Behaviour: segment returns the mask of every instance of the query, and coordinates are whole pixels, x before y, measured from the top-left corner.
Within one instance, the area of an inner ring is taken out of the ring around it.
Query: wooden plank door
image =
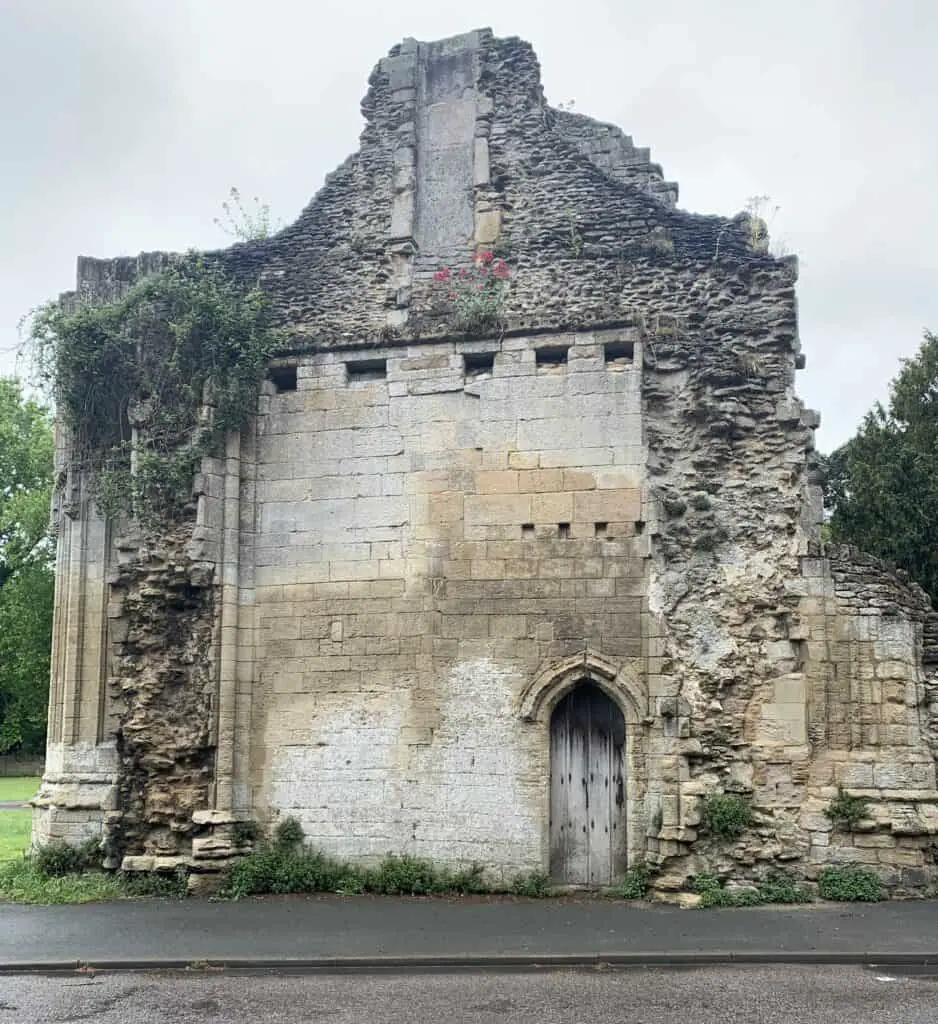
[[[550,867],[552,880],[559,883],[594,886],[614,884],[625,870],[626,830],[623,768],[625,745],[624,719],[618,707],[595,685],[586,682],[573,690],[557,705],[552,716],[550,734],[551,785],[550,804]]]

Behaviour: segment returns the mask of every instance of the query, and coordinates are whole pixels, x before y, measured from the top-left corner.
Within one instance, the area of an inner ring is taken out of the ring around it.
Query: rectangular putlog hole
[[[268,378],[274,385],[278,393],[297,390],[297,368],[295,365],[273,366],[268,371]]]
[[[535,536],[535,527],[533,523],[526,523],[521,526],[522,539],[533,539]]]
[[[604,358],[607,365],[613,365],[624,366],[634,363],[634,343],[630,342],[616,342],[604,344]]]
[[[467,353],[463,354],[465,378],[469,380],[492,376],[494,372],[495,353]]]
[[[568,360],[568,347],[550,346],[545,346],[535,350],[535,358],[536,366],[540,368],[552,368],[565,366]]]
[[[347,379],[349,384],[356,384],[384,380],[387,376],[387,359],[364,359],[346,362]]]
[[[570,535],[570,523],[558,523],[558,537],[561,539],[569,539]]]

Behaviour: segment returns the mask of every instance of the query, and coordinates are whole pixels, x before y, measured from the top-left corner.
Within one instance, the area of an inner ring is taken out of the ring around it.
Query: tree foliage
[[[825,502],[830,511],[831,537],[837,542],[853,544],[867,552],[889,560],[910,573],[928,592],[938,608],[938,335],[927,331],[917,355],[902,362],[900,372],[891,384],[888,407],[877,404],[865,418],[856,436],[829,456]]]
[[[53,443],[51,419],[47,409],[24,398],[19,381],[0,378],[0,753],[19,748],[31,753],[43,750],[47,709],[53,597],[53,547],[47,535],[53,471]]]

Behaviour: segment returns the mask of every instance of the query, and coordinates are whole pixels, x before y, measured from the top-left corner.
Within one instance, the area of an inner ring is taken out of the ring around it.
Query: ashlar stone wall
[[[543,664],[594,653],[634,680],[635,696],[647,707],[646,663],[656,644],[645,597],[644,454],[641,414],[641,346],[635,331],[619,331],[384,348],[381,368],[370,351],[326,353],[299,361],[296,391],[264,395],[251,455],[254,521],[243,537],[242,595],[253,611],[257,666],[245,792],[261,814],[298,816],[312,842],[337,855],[367,859],[394,849],[457,864],[478,860],[507,873],[545,863],[549,749],[543,720],[525,720],[520,697]],[[636,737],[628,794],[635,807],[630,840],[634,857],[643,855],[646,792],[660,788],[653,753]]]

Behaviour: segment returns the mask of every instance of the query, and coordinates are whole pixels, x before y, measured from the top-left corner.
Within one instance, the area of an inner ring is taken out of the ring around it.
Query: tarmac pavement
[[[317,969],[615,963],[651,964],[758,963],[938,963],[938,903],[929,901],[695,910],[593,899],[419,898],[300,896],[245,899],[239,902],[144,900],[61,906],[0,905],[0,971],[73,969],[81,964],[106,969],[135,969],[209,963],[235,968],[257,966]]]
[[[162,972],[0,977],[0,1023],[61,1024],[92,1021],[96,1024],[290,1024],[360,1024],[373,1021],[383,1024],[542,1024],[672,1024],[691,1020],[695,1024],[933,1024],[938,1017],[938,975],[925,971],[883,970],[849,966],[737,966],[690,969],[598,969],[347,974],[275,974],[271,972]]]

